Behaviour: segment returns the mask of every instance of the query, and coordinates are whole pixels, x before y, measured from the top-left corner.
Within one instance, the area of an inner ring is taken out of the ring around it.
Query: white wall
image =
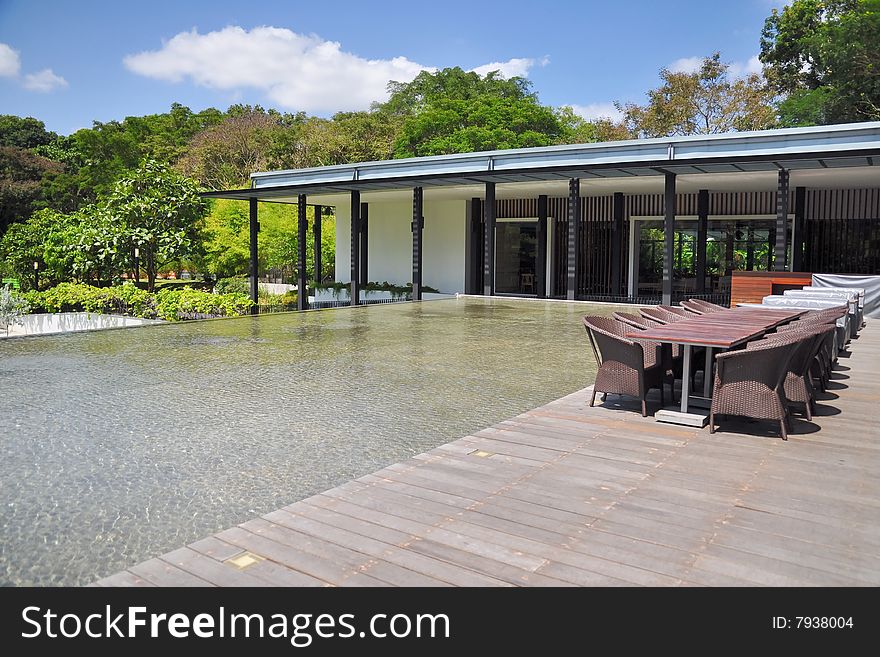
[[[423,235],[423,284],[447,293],[462,292],[464,287],[466,211],[466,200],[434,201],[426,199],[424,203],[425,227]],[[368,250],[368,280],[404,284],[412,281],[412,203],[395,201],[369,203]],[[336,281],[346,282],[350,280],[350,206],[339,204],[336,209]]]

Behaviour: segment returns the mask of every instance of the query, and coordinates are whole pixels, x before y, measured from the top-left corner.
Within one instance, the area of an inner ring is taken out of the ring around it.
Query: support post
[[[301,193],[298,197],[298,251],[297,274],[297,310],[307,310],[309,306],[308,299],[307,271],[307,235],[308,229],[307,206],[307,196]]]
[[[674,250],[676,203],[676,174],[666,172],[665,177],[664,208],[664,247],[662,293],[662,302],[666,305],[672,305]]]
[[[789,190],[790,172],[782,168],[778,173],[778,180],[776,206],[777,214],[776,223],[775,246],[773,269],[777,271],[785,271],[787,268],[786,258],[788,233],[787,232],[787,225],[789,206]]]
[[[359,257],[360,271],[360,283],[363,288],[369,282],[368,275],[368,221],[369,207],[368,203],[361,203],[360,222],[360,253]]]
[[[800,186],[795,188],[794,226],[793,230],[792,259],[792,270],[798,272],[803,271],[804,259],[805,210],[806,194],[806,188]]]
[[[611,235],[611,294],[615,296],[623,295],[622,284],[623,240],[624,219],[625,209],[625,200],[623,192],[616,192],[613,197],[613,217]]]
[[[322,226],[322,206],[316,205],[314,208],[314,222],[313,226],[314,246],[314,279],[317,284],[321,283],[323,278],[322,271],[322,255],[321,251],[322,243],[322,238],[321,234]]]
[[[413,288],[412,297],[413,301],[420,301],[422,296],[423,242],[423,230],[424,226],[423,205],[423,188],[416,186],[413,190],[413,211],[411,228],[412,230],[412,278]]]
[[[538,298],[546,298],[547,294],[547,273],[548,201],[547,195],[539,195],[537,202],[537,213],[538,217],[537,234],[537,245],[535,281],[535,291]]]
[[[258,292],[259,288],[258,281],[259,270],[258,255],[258,234],[259,230],[258,213],[258,200],[255,198],[249,198],[249,273],[250,297],[253,302],[251,314],[259,314],[258,301]]]
[[[483,273],[483,295],[493,296],[495,292],[495,226],[496,218],[495,195],[495,183],[488,181],[485,185],[485,198],[483,206],[484,246]]]
[[[466,243],[467,252],[466,265],[465,290],[467,294],[480,294],[482,290],[483,250],[482,225],[482,213],[481,200],[477,198],[472,198],[469,204],[468,218],[469,222]]]
[[[567,221],[568,243],[567,282],[566,297],[569,300],[576,300],[577,294],[578,276],[580,272],[579,252],[580,232],[580,188],[579,179],[573,177],[569,182],[568,212]]]
[[[359,302],[359,293],[360,289],[359,280],[359,256],[360,212],[361,208],[360,195],[359,191],[355,190],[351,192],[350,206],[351,208],[350,214],[351,218],[350,235],[350,306],[356,306]]]
[[[696,242],[696,264],[695,268],[696,290],[697,294],[704,294],[706,291],[706,272],[708,229],[709,201],[709,190],[703,189],[698,191],[698,220]]]

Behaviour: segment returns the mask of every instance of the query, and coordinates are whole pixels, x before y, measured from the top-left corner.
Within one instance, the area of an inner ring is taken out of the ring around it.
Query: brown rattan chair
[[[696,315],[702,315],[707,314],[711,311],[704,308],[692,302],[693,301],[684,300],[680,302],[680,306],[686,310]]]
[[[707,311],[712,312],[724,311],[729,310],[729,308],[721,305],[712,303],[701,299],[689,299],[690,303]]]
[[[599,367],[597,373],[589,406],[594,406],[596,392],[607,393],[634,396],[640,398],[642,416],[647,417],[646,397],[650,388],[659,388],[661,395],[661,405],[664,405],[663,383],[666,378],[666,368],[662,358],[659,343],[647,341],[632,340],[622,336],[633,329],[617,320],[607,317],[585,316],[583,322],[590,340]]]
[[[787,440],[788,407],[784,397],[783,387],[792,353],[796,347],[796,343],[775,344],[770,342],[752,348],[718,354],[716,360],[714,387],[709,423],[710,433],[715,433],[715,416],[721,414],[779,421],[782,440]]]
[[[687,316],[679,313],[670,312],[659,306],[652,307],[639,309],[639,313],[644,317],[663,324],[669,324],[687,319]]]
[[[693,316],[693,313],[679,306],[658,305],[657,308],[673,314],[676,314],[685,318]]]
[[[749,343],[746,349],[754,349],[763,343],[776,344],[795,344],[797,348],[792,352],[783,388],[785,397],[788,402],[804,404],[807,421],[812,419],[812,415],[815,410],[815,392],[810,371],[812,364],[826,337],[835,329],[828,325],[814,328],[806,328],[802,330],[794,330],[769,335],[760,341]]]

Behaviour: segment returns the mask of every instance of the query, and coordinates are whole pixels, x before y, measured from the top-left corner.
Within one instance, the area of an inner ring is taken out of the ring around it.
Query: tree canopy
[[[635,137],[660,137],[678,135],[711,134],[733,131],[768,129],[776,123],[772,103],[773,96],[760,76],[753,73],[743,78],[731,78],[729,65],[721,61],[720,54],[716,52],[712,56],[704,58],[697,72],[674,72],[664,68],[659,73],[664,84],[648,92],[648,102],[645,106],[631,103],[617,106],[624,114],[624,124]]]
[[[778,109],[780,124],[787,126],[839,123],[880,119],[880,0],[795,0],[780,11],[775,8],[765,22],[761,38],[761,61],[765,64],[768,80],[781,97]]]

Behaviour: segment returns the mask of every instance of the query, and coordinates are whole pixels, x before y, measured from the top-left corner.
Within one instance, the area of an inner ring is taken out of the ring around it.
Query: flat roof
[[[571,178],[628,178],[666,174],[713,174],[851,167],[871,167],[880,165],[880,125],[880,121],[846,124],[705,135],[685,136],[527,148],[356,163],[322,167],[251,173],[251,188],[204,193],[205,197],[243,199],[279,199],[295,194],[336,194],[352,191],[384,191],[419,186],[425,187],[480,184],[488,182],[507,183],[565,180]]]

